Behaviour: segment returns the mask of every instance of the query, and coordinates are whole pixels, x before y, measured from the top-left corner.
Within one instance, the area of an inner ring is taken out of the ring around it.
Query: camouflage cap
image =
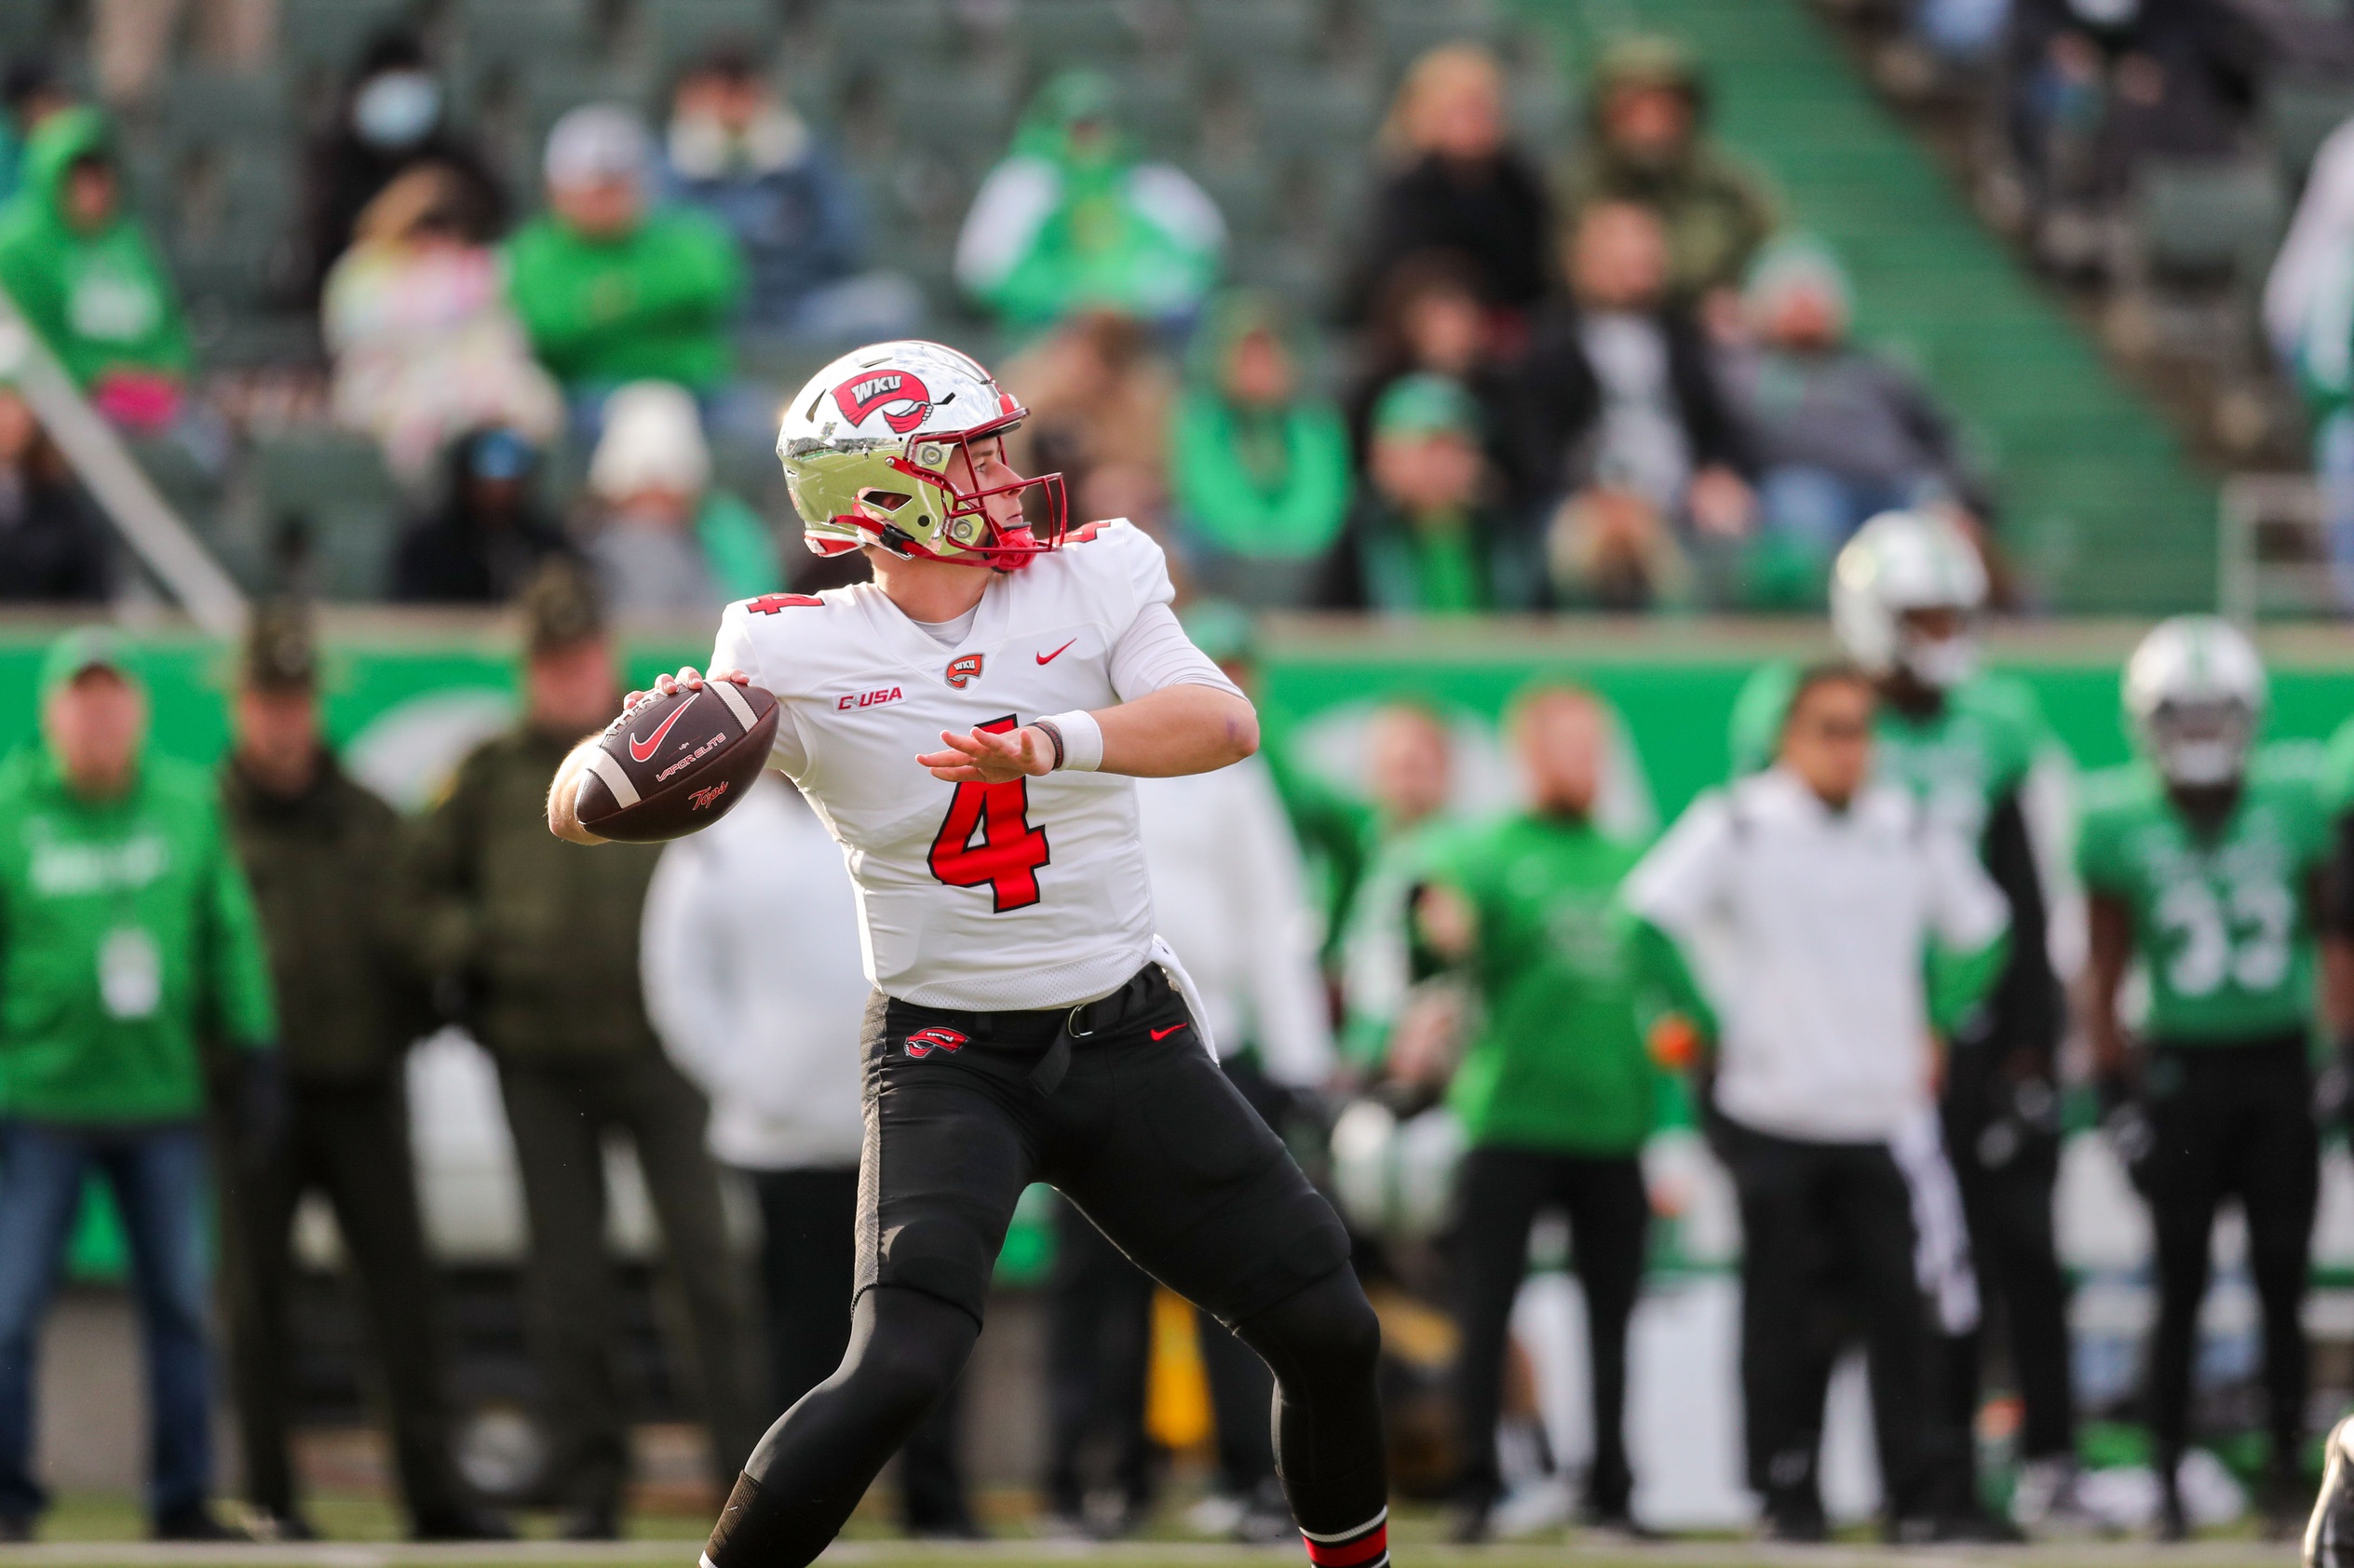
[[[586,565],[570,556],[553,556],[542,564],[519,598],[525,620],[526,649],[534,656],[558,652],[602,636],[607,629],[602,593]]]
[[[316,689],[319,675],[319,657],[311,618],[305,606],[291,599],[263,601],[252,611],[236,670],[237,683],[243,688],[260,692],[293,692]]]

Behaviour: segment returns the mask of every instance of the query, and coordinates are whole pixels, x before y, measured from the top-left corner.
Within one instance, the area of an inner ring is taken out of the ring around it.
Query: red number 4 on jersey
[[[1041,899],[1035,870],[1051,859],[1046,830],[1027,823],[1027,778],[1019,778],[1000,783],[969,782],[958,784],[929,855],[929,869],[940,883],[958,887],[991,886],[996,913],[1032,906]],[[1012,714],[976,726],[985,732],[1006,734],[1019,727]]]

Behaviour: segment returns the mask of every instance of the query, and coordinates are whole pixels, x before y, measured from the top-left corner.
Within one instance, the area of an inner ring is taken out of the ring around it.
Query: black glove
[[[2100,1129],[2137,1188],[2143,1185],[2145,1163],[2156,1145],[2156,1132],[2128,1077],[2121,1071],[2100,1075],[2093,1084],[2100,1110]]]
[[[238,1052],[230,1109],[235,1134],[233,1155],[243,1170],[253,1172],[265,1169],[278,1156],[286,1138],[289,1116],[288,1095],[280,1053],[275,1047]]]

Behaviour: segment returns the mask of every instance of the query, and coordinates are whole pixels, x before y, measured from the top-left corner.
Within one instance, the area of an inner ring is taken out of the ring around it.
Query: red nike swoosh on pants
[[[1186,1027],[1184,1022],[1163,1029],[1149,1030],[1150,1036],[1153,1041],[1158,1042]]]
[[[658,750],[667,735],[682,715],[700,696],[698,692],[686,702],[676,708],[649,738],[642,742],[633,735],[629,737],[629,751],[633,761],[643,763],[650,759]]]

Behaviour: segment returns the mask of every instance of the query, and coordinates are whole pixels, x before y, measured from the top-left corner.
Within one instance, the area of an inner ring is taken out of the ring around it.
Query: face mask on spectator
[[[370,79],[356,95],[353,107],[353,126],[361,139],[376,148],[393,150],[414,146],[430,132],[438,121],[441,105],[441,88],[433,76],[421,71],[399,70],[383,73]]]
[[[805,122],[786,109],[773,108],[762,113],[738,129],[715,114],[682,112],[673,116],[666,133],[666,149],[670,166],[682,177],[693,180],[715,179],[737,173],[765,174],[798,164],[808,150],[810,138]]]

